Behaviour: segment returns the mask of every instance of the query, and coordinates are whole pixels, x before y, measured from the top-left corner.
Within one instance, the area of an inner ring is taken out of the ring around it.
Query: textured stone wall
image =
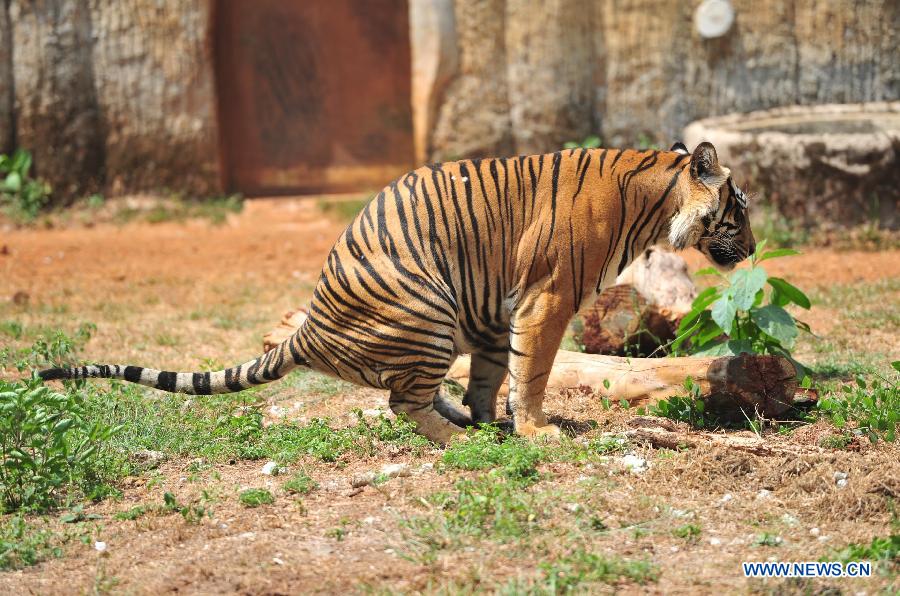
[[[787,105],[900,99],[900,60],[896,59],[900,38],[900,3],[894,0],[733,0],[737,20],[723,38],[705,40],[694,30],[693,15],[701,0],[455,0],[457,44],[463,62],[438,111],[440,126],[433,132],[429,144],[433,158],[552,150],[568,140],[579,140],[589,132],[600,133],[606,145],[633,145],[643,138],[664,145],[681,136],[685,124],[707,116]]]
[[[87,193],[171,189],[197,194],[215,193],[219,185],[213,70],[207,41],[210,17],[208,3],[202,0],[9,0],[7,11],[12,54],[12,80],[4,79],[4,19],[0,16],[0,144],[14,130],[14,145],[33,151],[36,173],[51,182],[56,200],[63,202]],[[16,101],[10,117],[2,99],[6,90],[11,90]]]
[[[786,105],[900,99],[900,2],[893,0],[733,0],[737,20],[724,38],[704,40],[695,32],[692,17],[699,0],[410,0],[413,94],[418,161],[547,151],[597,133],[608,146],[628,146],[646,138],[663,146],[680,137],[686,124],[698,118]],[[62,200],[96,190],[112,193],[171,188],[202,196],[221,191],[213,59],[210,42],[213,0],[0,0],[0,151],[19,146],[33,150],[37,172],[49,179]]]
[[[86,0],[15,0],[9,6],[13,45],[13,77],[16,144],[32,150],[36,172],[50,181],[57,196],[69,196],[97,190],[102,183],[104,150],[98,101],[93,79],[91,14]]]
[[[1,0],[0,5],[0,153],[9,153],[14,147],[15,134],[13,109],[14,101],[14,94],[12,64],[12,40],[11,25],[5,0]]]

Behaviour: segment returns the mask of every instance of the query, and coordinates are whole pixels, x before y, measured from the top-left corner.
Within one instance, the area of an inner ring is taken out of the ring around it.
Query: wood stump
[[[586,353],[625,356],[665,355],[666,351],[657,350],[674,339],[681,319],[690,309],[697,292],[684,259],[673,253],[657,249],[649,249],[620,274],[616,285],[601,292],[592,308],[584,314],[581,341]]]

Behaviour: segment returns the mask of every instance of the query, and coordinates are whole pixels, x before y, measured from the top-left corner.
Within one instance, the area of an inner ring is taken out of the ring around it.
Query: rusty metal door
[[[220,0],[215,4],[214,39],[222,168],[225,187],[251,196],[312,192],[339,192],[377,189],[411,167],[414,155],[410,98],[411,70],[407,0]]]

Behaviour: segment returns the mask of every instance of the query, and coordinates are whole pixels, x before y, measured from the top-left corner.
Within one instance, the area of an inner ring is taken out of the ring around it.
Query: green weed
[[[351,222],[363,208],[370,203],[373,197],[369,196],[363,198],[351,200],[319,200],[317,206],[322,212],[333,217],[339,221],[344,222]]]
[[[19,221],[28,222],[34,220],[50,199],[51,191],[50,185],[41,180],[32,178],[30,174],[32,163],[32,156],[27,150],[18,149],[10,156],[0,154],[0,204],[9,215]]]
[[[250,507],[251,508],[274,503],[274,498],[268,490],[260,488],[253,488],[242,491],[239,495],[240,502],[246,507]]]
[[[591,149],[601,147],[602,141],[600,137],[596,135],[591,135],[579,142],[575,141],[571,141],[565,142],[563,147],[566,149],[582,148]]]
[[[59,557],[63,554],[61,549],[56,543],[58,538],[51,532],[29,523],[20,515],[13,515],[0,519],[0,570],[16,569],[32,565],[51,557]]]
[[[875,443],[880,439],[891,442],[896,440],[900,423],[900,387],[898,387],[898,372],[900,372],[900,361],[892,363],[896,371],[891,377],[876,377],[867,382],[861,375],[856,377],[855,383],[844,385],[840,391],[830,393],[818,402],[818,411],[839,428],[852,427],[864,433]]]
[[[580,549],[567,556],[552,563],[540,564],[544,575],[543,582],[539,587],[541,592],[553,594],[588,592],[590,584],[616,584],[624,580],[644,584],[657,581],[660,573],[658,567],[649,561],[634,561],[596,554]]]
[[[289,493],[294,494],[307,494],[318,487],[318,483],[311,478],[303,471],[299,471],[291,478],[282,484],[282,488]]]
[[[61,393],[52,391],[38,380],[11,383],[0,379],[0,496],[3,508],[8,511],[18,509],[45,510],[59,504],[64,497],[72,497],[75,491],[90,497],[106,490],[105,481],[116,474],[111,470],[118,463],[107,447],[110,439],[121,430],[120,426],[105,423],[91,418],[83,395],[75,389]]]

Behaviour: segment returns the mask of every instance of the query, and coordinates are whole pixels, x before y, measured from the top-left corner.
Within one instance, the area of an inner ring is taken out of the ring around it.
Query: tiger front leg
[[[573,313],[565,308],[560,297],[546,291],[528,294],[514,314],[511,326],[509,372],[509,401],[514,419],[515,430],[519,434],[530,437],[545,436],[559,436],[560,430],[557,426],[549,423],[543,409],[544,394],[550,372],[567,325]]]

